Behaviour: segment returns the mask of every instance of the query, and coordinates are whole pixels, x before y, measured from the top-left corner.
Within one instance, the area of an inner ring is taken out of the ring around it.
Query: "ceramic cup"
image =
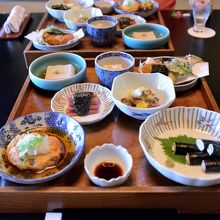
[[[97,46],[107,46],[113,44],[116,31],[117,19],[111,16],[96,16],[98,17],[93,17],[87,20],[86,26],[88,35],[91,37],[93,44],[95,44]]]

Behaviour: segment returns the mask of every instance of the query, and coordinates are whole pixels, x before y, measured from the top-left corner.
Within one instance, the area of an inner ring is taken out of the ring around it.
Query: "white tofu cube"
[[[46,71],[45,78],[47,80],[58,80],[67,79],[75,75],[75,69],[73,65],[69,64],[65,65],[62,65],[48,66]]]
[[[132,35],[133,38],[144,40],[151,40],[156,39],[156,36],[154,32],[152,31],[148,31],[150,32],[133,32]]]

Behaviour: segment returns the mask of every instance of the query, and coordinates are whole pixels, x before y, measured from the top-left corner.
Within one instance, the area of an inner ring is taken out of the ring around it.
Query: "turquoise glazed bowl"
[[[152,24],[148,23],[146,24],[142,24],[132,25],[125,28],[122,32],[122,37],[125,44],[127,46],[134,49],[153,49],[158,48],[162,46],[167,43],[170,35],[169,29],[166,27],[162,25],[156,24]],[[133,32],[153,32],[156,37],[156,39],[140,39],[132,37]]]
[[[83,80],[86,73],[86,63],[84,59],[80,56],[72,53],[59,52],[61,53],[53,53],[42,56],[34,60],[29,67],[29,76],[32,82],[38,87],[42,89],[53,91],[57,91],[69,85],[80,82]],[[59,80],[47,80],[41,77],[43,72],[45,72],[47,66],[62,65],[66,65],[68,64],[72,64],[75,68],[75,75],[67,79]]]

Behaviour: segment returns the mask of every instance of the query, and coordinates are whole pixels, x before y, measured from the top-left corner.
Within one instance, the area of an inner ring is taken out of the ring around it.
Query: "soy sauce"
[[[103,178],[107,180],[109,180],[113,178],[116,178],[123,175],[123,171],[121,167],[117,163],[110,161],[104,161],[102,162],[96,166],[94,174],[96,174],[94,175],[100,178]]]

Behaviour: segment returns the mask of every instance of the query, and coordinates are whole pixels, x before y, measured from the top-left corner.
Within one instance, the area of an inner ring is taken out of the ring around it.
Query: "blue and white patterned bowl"
[[[96,57],[95,62],[95,67],[96,73],[102,85],[106,86],[106,87],[110,88],[112,87],[112,83],[115,77],[125,72],[129,71],[133,71],[134,69],[135,60],[134,57],[127,53],[122,52],[118,51],[109,51],[111,52],[106,52],[101,54]],[[123,68],[119,70],[114,70],[106,69],[104,66],[110,64],[121,64]]]
[[[76,54],[63,52],[60,52],[56,53],[51,53],[40,57],[33,61],[29,67],[29,76],[32,82],[37,86],[42,89],[53,91],[57,91],[69,85],[80,82],[83,80],[86,73],[86,63],[84,59],[80,56]],[[76,73],[75,75],[67,79],[59,80],[47,80],[43,78],[39,78],[41,73],[46,70],[47,66],[62,65],[68,65],[66,64],[71,64],[75,67]]]
[[[148,23],[144,24],[138,24],[129,26],[122,30],[122,37],[125,44],[127,46],[130,48],[137,49],[150,49],[159,48],[167,43],[169,39],[170,33],[168,28],[159,24]],[[133,32],[153,32],[156,37],[155,39],[139,39],[132,37]]]
[[[88,34],[91,38],[93,43],[97,46],[107,46],[113,44],[115,35],[116,33],[116,27],[118,22],[117,19],[112,16],[109,16],[105,15],[103,16],[99,16],[88,19],[86,23],[87,31]],[[98,27],[94,25],[94,22],[97,22],[99,25]],[[110,23],[106,26],[106,22]]]
[[[177,155],[173,155],[172,150],[172,142],[179,140],[178,142],[182,142],[186,138],[200,139],[219,140],[220,136],[220,114],[216,112],[201,108],[193,107],[176,107],[163,110],[152,115],[145,120],[140,127],[139,132],[139,141],[143,151],[150,164],[164,176],[176,182],[187,185],[194,186],[209,186],[217,184],[220,184],[220,173],[218,172],[207,173],[202,171],[201,165],[189,165],[180,160],[181,156],[184,160],[186,156]],[[165,147],[164,143],[167,143]]]
[[[159,73],[147,74],[142,74],[131,72],[126,72],[121,75],[116,77],[113,82],[112,89],[112,94],[113,100],[118,108],[123,112],[128,115],[132,117],[140,120],[144,120],[150,115],[156,112],[168,108],[172,104],[175,99],[175,93],[174,86],[171,79],[168,77]],[[134,90],[140,86],[151,89],[154,94],[159,98],[159,106],[151,108],[138,108],[129,106],[121,102],[121,99],[126,97]]]
[[[84,149],[85,135],[83,129],[77,121],[67,115],[54,112],[37,112],[20,117],[8,123],[0,129],[0,175],[4,178],[10,181],[23,184],[34,184],[46,182],[56,178],[62,175],[71,169],[76,163],[79,159]],[[66,134],[68,137],[74,144],[72,145],[74,152],[73,154],[69,154],[62,163],[60,167],[56,170],[51,171],[50,169],[44,171],[42,176],[34,172],[30,172],[20,171],[10,166],[8,161],[6,161],[6,150],[7,146],[14,137],[20,133],[24,133],[37,128],[45,128],[51,132],[61,137]]]

